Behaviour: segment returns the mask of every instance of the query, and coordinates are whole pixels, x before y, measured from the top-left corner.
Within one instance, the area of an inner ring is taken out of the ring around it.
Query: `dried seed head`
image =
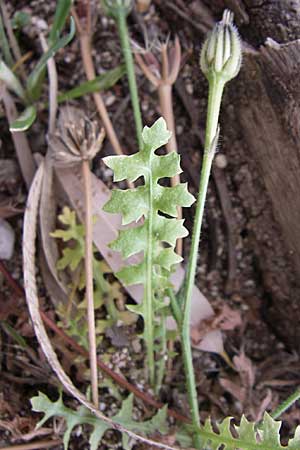
[[[59,117],[57,130],[54,134],[49,136],[49,147],[54,164],[59,167],[63,167],[73,165],[80,162],[93,159],[100,149],[105,136],[104,128],[99,132],[97,124],[89,120],[81,110],[68,106],[61,109]]]
[[[201,69],[209,81],[213,77],[217,77],[226,83],[237,75],[240,69],[242,57],[241,43],[238,31],[233,22],[233,14],[228,10],[224,10],[222,21],[218,22],[204,43],[201,53],[200,60],[200,65]]]
[[[116,19],[120,13],[125,15],[127,16],[130,12],[133,6],[133,1],[131,0],[102,0],[102,3],[104,7],[106,14]]]

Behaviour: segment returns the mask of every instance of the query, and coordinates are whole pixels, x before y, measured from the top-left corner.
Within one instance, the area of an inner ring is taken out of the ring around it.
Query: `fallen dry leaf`
[[[239,312],[229,307],[228,305],[224,304],[220,310],[215,312],[217,313],[212,317],[206,318],[199,323],[192,327],[191,333],[191,337],[193,345],[197,346],[204,338],[207,334],[217,330],[227,331],[232,330],[242,325],[242,320]]]

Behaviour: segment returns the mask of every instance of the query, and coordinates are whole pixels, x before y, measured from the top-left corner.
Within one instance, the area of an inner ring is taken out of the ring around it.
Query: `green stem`
[[[154,350],[153,315],[153,297],[152,274],[153,260],[152,262],[153,250],[152,246],[153,232],[153,185],[152,174],[150,170],[148,179],[149,187],[149,206],[148,227],[146,263],[146,281],[144,298],[146,311],[145,320],[145,334],[147,357],[148,362],[149,380],[151,386],[155,386],[155,371]],[[151,161],[149,165],[151,166]]]
[[[294,393],[289,396],[286,400],[279,405],[271,415],[271,416],[273,419],[277,419],[287,410],[298,400],[300,400],[300,392],[299,387]]]
[[[161,322],[160,323],[160,347],[161,345],[160,354],[160,359],[157,364],[158,368],[157,369],[157,380],[155,384],[155,391],[156,395],[158,395],[161,388],[165,373],[166,362],[167,356],[167,342],[166,335],[167,331],[166,326],[166,317],[165,313],[162,313],[160,317]]]
[[[188,266],[185,283],[185,290],[183,310],[183,317],[181,335],[182,333],[182,341],[184,365],[187,381],[187,388],[193,424],[195,428],[199,426],[200,420],[194,371],[193,369],[192,354],[190,339],[190,319],[192,292],[195,280],[199,244],[204,211],[205,202],[212,163],[215,152],[215,146],[212,145],[218,129],[218,121],[223,90],[224,86],[224,82],[215,77],[210,79],[209,84],[209,92],[206,130],[204,154],[200,179],[199,192],[194,223],[192,240]],[[201,448],[200,436],[196,434],[194,438],[194,444],[197,449]]]
[[[12,67],[14,63],[14,62],[10,49],[8,41],[6,35],[2,18],[2,16],[0,13],[0,46],[3,53],[5,63],[10,67]]]
[[[172,312],[174,318],[177,324],[179,331],[181,327],[181,319],[182,313],[179,306],[178,301],[174,292],[172,288],[168,288],[167,290],[167,294],[170,300],[170,305]]]
[[[117,15],[117,22],[120,39],[127,72],[130,93],[133,110],[136,129],[138,144],[140,151],[143,147],[142,134],[142,120],[140,107],[137,86],[135,74],[134,63],[130,43],[126,19],[126,13],[121,9]]]

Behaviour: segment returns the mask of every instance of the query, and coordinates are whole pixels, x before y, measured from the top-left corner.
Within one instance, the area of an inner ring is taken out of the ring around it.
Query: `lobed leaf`
[[[121,253],[122,257],[126,259],[137,254],[142,259],[138,264],[125,266],[116,274],[125,285],[144,284],[144,300],[141,306],[130,307],[130,310],[136,312],[142,316],[145,322],[144,338],[154,319],[154,313],[166,307],[164,299],[166,288],[172,287],[169,279],[174,266],[183,259],[174,251],[177,239],[187,236],[188,232],[183,224],[185,220],[177,220],[177,206],[188,207],[194,202],[194,197],[187,191],[187,184],[179,184],[174,187],[166,187],[161,184],[161,179],[171,177],[181,172],[179,155],[174,152],[163,156],[158,155],[154,152],[169,141],[171,134],[167,129],[165,120],[161,117],[150,127],[144,127],[142,134],[143,146],[136,154],[129,156],[111,156],[103,159],[106,165],[114,171],[114,181],[128,180],[134,181],[141,177],[144,184],[134,189],[122,190],[118,189],[114,190],[110,199],[104,206],[104,211],[111,213],[120,213],[122,217],[122,224],[126,225],[133,222],[138,224],[134,227],[120,230],[117,239],[109,245],[112,249]],[[146,305],[151,302],[150,314],[151,318],[149,322],[149,310]]]
[[[55,416],[64,418],[66,422],[66,430],[64,434],[64,448],[67,450],[69,443],[71,433],[74,428],[79,425],[88,425],[92,426],[93,430],[90,435],[89,442],[91,450],[97,450],[104,434],[111,426],[92,415],[89,410],[82,406],[76,411],[65,406],[62,400],[62,394],[57,401],[53,402],[44,394],[39,392],[38,396],[31,398],[32,409],[37,412],[41,412],[45,415],[36,427],[42,426],[48,419]],[[137,422],[132,418],[133,412],[133,394],[123,401],[120,411],[112,418],[114,422],[124,426],[129,430],[138,432],[144,435],[150,435],[159,432],[164,435],[167,431],[167,426],[166,422],[167,414],[167,406],[158,411],[156,415],[149,420],[142,422]],[[127,435],[123,433],[122,438],[123,448],[130,450],[132,446]]]

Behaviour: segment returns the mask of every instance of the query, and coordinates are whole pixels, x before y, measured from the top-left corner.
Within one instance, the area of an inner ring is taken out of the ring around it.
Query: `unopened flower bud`
[[[213,77],[217,77],[226,83],[237,75],[240,69],[242,57],[241,43],[238,31],[233,22],[233,14],[228,10],[224,10],[222,21],[217,23],[203,45],[200,58],[200,65],[201,69],[209,81]]]
[[[117,19],[119,14],[121,13],[126,15],[127,16],[130,12],[132,8],[133,4],[133,0],[102,0],[103,5],[105,10],[107,14],[115,19]]]

